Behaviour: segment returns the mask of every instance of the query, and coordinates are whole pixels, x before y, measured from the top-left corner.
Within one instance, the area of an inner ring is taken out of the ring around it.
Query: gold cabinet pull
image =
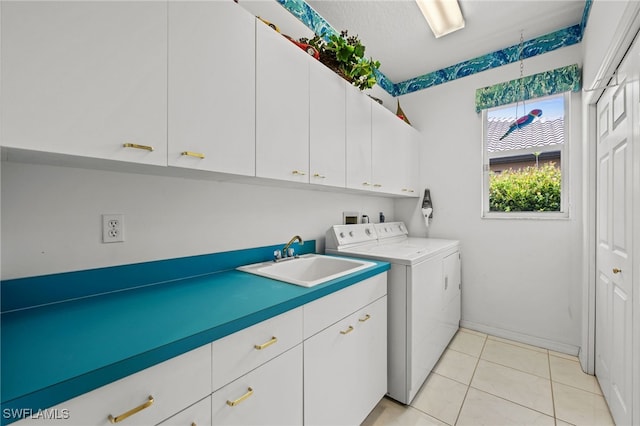
[[[149,396],[147,401],[144,403],[118,416],[109,415],[108,418],[111,423],[117,423],[124,420],[129,417],[151,406],[154,402],[154,398],[151,396]]]
[[[232,407],[236,406],[248,398],[253,394],[253,389],[249,386],[248,389],[246,393],[237,399],[232,401],[228,400],[226,401],[227,405],[231,406]]]
[[[377,188],[382,187],[382,185],[380,184],[374,184],[373,186]]]
[[[131,143],[124,143],[123,146],[125,148],[131,148],[145,150],[149,151],[153,151],[155,149],[151,146],[142,145]]]
[[[193,152],[189,151],[180,152],[182,156],[187,156],[203,159],[205,158],[205,155],[201,153]]]
[[[257,344],[255,345],[254,346],[255,349],[260,350],[264,349],[276,343],[277,341],[277,337],[273,336],[270,340],[262,344],[258,345]]]
[[[366,314],[364,318],[360,318],[359,321],[360,322],[365,322],[367,321],[372,317],[368,314]]]
[[[621,269],[617,268],[613,268],[612,272],[615,274],[621,273],[622,271]]]
[[[321,178],[323,179],[327,177],[318,173],[315,173],[313,176],[313,177],[317,178]]]
[[[371,186],[372,184],[368,182],[363,182],[363,184],[361,185],[366,186]]]
[[[306,173],[302,171],[298,170],[293,170],[292,173],[294,175],[306,175]]]
[[[412,189],[403,188],[402,191],[403,192],[407,192],[412,193],[415,191]]]
[[[341,334],[345,335],[351,333],[354,329],[354,327],[353,326],[349,326],[346,330],[341,330],[340,333]]]

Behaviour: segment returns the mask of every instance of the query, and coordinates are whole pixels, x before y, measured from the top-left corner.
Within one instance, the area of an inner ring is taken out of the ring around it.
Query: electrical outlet
[[[123,242],[124,240],[124,214],[102,214],[102,243]]]

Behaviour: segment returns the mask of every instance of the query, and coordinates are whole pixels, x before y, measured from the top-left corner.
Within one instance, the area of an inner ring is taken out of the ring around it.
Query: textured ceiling
[[[381,61],[380,70],[392,81],[396,83],[435,71],[460,62],[484,55],[519,43],[521,30],[526,41],[580,23],[585,5],[585,0],[526,1],[461,0],[460,4],[466,24],[464,29],[438,39],[434,37],[414,0],[350,0],[310,0],[306,2],[329,22],[338,31],[348,29],[350,34],[357,34],[367,47],[367,55]]]
[[[239,0],[240,4],[255,15],[263,17],[277,24],[283,32],[296,38],[313,36],[313,32],[308,27],[323,23],[316,20],[319,14],[335,31],[348,30],[350,35],[358,35],[366,49],[366,55],[380,61],[383,78],[378,81],[389,93],[396,95],[418,90],[511,62],[519,58],[519,50],[507,49],[520,43],[521,33],[525,41],[525,51],[530,46],[541,46],[534,55],[579,42],[586,6],[592,0],[459,0],[466,25],[464,29],[438,39],[434,37],[414,0],[306,0]]]

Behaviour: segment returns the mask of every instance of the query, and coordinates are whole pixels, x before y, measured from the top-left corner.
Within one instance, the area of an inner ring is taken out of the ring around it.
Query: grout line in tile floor
[[[478,424],[507,425],[517,424],[566,425],[613,425],[613,421],[595,378],[582,372],[575,357],[465,329],[460,329],[410,405],[406,406],[387,398],[383,399],[364,422],[364,426],[443,425],[457,426]]]
[[[476,373],[481,357],[482,352],[483,352],[487,342],[487,337],[485,336],[483,344],[478,357],[475,364],[470,380],[469,378],[469,383],[466,390],[462,403],[459,408],[456,417],[454,424],[455,425],[458,421],[463,407],[468,395],[469,391],[470,388],[471,390],[471,383]],[[424,413],[427,414],[429,413]]]

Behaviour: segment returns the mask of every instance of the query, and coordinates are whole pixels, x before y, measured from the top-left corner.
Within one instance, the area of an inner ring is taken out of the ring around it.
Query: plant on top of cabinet
[[[360,41],[358,36],[349,36],[347,30],[343,30],[340,35],[334,34],[330,36],[327,41],[322,36],[316,35],[311,39],[301,38],[300,41],[315,47],[320,54],[320,61],[328,67],[354,85],[362,90],[373,87],[376,83],[376,79],[374,71],[380,67],[380,62],[370,58],[368,59],[364,57],[365,47]]]

